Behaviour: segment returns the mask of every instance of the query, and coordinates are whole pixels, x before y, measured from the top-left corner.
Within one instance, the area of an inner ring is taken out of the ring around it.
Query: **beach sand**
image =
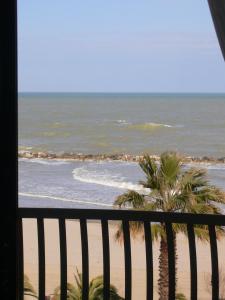
[[[45,220],[46,268],[46,295],[53,293],[55,287],[59,285],[60,279],[59,256],[59,241],[58,224],[57,220]],[[23,221],[24,239],[24,252],[25,274],[27,274],[36,290],[38,289],[38,264],[36,220],[27,219]],[[141,238],[135,240],[131,239],[132,263],[132,299],[144,300],[146,296],[145,244]],[[68,282],[74,283],[74,273],[77,267],[80,271],[82,270],[81,255],[80,230],[78,221],[74,221],[66,220],[67,240]],[[124,253],[123,244],[114,241],[114,235],[117,228],[116,224],[111,222],[109,228],[110,243],[111,283],[117,287],[121,296],[124,296]],[[197,241],[198,292],[199,290],[198,299],[206,300],[211,298],[210,291],[210,273],[211,269],[210,252],[209,244]],[[101,227],[100,222],[88,222],[88,231],[90,274],[90,279],[103,273]],[[190,270],[188,242],[185,236],[180,234],[177,239],[178,259],[178,274],[177,272],[178,281],[177,292],[181,292],[186,295],[187,299],[190,299]],[[158,299],[157,289],[158,269],[159,243],[155,242],[153,246],[154,272],[154,299]],[[219,266],[224,262],[225,244],[225,239],[218,241]],[[223,270],[225,273],[225,266]]]

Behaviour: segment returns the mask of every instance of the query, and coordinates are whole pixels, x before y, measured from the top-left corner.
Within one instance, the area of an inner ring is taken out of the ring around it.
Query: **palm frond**
[[[30,281],[29,277],[25,274],[24,275],[24,295],[29,295],[35,298],[37,298],[37,294],[33,286]]]
[[[80,289],[81,291],[82,287],[82,275],[79,271],[77,267],[76,268],[76,275],[74,272],[74,277],[76,284],[79,290]]]
[[[181,160],[176,153],[172,152],[164,152],[160,157],[160,167],[159,171],[164,182],[172,187],[176,181],[181,171]]]
[[[130,221],[129,223],[129,227],[130,233],[133,238],[136,238],[138,236],[143,236],[144,232],[143,222],[135,221]],[[124,238],[123,231],[123,227],[122,222],[119,222],[116,232],[114,236],[115,241],[122,243],[123,241],[123,236]]]
[[[73,284],[69,283],[67,283],[67,300],[81,300],[82,294],[81,295],[81,290],[78,290]],[[56,289],[55,287],[54,294],[54,298],[52,299],[56,300],[60,300],[61,298],[61,288],[59,285]]]
[[[150,202],[146,201],[145,205],[143,210],[148,211],[156,211],[160,210],[161,206],[158,201]]]
[[[77,268],[76,269],[76,274],[74,274],[75,281],[75,285],[71,284],[72,283],[67,283],[67,299],[70,300],[82,300],[82,288],[83,290],[82,281],[82,273],[79,272]],[[104,290],[103,280],[103,276],[99,275],[91,280],[89,284],[89,295],[88,299],[91,300],[103,300]],[[124,300],[118,293],[117,289],[114,285],[110,284],[110,295],[109,300]],[[54,299],[56,300],[60,300],[61,296],[61,289],[62,288],[58,287],[54,290]]]
[[[187,300],[187,299],[183,293],[176,293],[175,298],[175,300]]]
[[[147,154],[145,154],[143,158],[139,160],[139,165],[145,174],[146,176],[146,181],[141,181],[141,184],[146,188],[148,188],[153,189],[158,188],[159,184],[158,183],[158,174],[157,176],[158,169],[157,165],[154,159],[152,158]]]
[[[219,207],[218,210],[215,206],[208,204],[208,205],[204,203],[197,203],[192,205],[191,205],[186,212],[192,213],[195,214],[219,214],[220,212]]]
[[[208,226],[204,225],[198,225],[196,226],[195,224],[194,229],[195,237],[203,242],[209,242],[209,235]]]
[[[204,187],[208,185],[208,181],[206,177],[207,172],[206,171],[205,169],[191,168],[190,169],[184,172],[182,176],[181,181],[182,189],[188,191],[193,191],[198,188]]]
[[[143,208],[145,203],[145,199],[144,196],[139,194],[138,192],[134,191],[129,191],[125,193],[117,197],[117,198],[114,203],[115,206],[124,207],[130,207],[135,209],[138,208]]]
[[[217,187],[208,185],[199,192],[202,197],[203,197],[209,201],[213,201],[218,203],[222,203],[225,204],[225,192],[218,188]]]
[[[152,224],[151,225],[151,229],[152,241],[157,241],[161,238],[167,239],[166,238],[166,233],[164,227],[163,228],[162,224],[158,223],[154,223]]]
[[[174,152],[166,152],[161,155],[159,164],[146,153],[139,163],[146,176],[146,180],[140,182],[144,187],[149,188],[149,195],[142,195],[134,191],[128,191],[117,198],[114,204],[119,207],[130,208],[130,209],[150,211],[179,212],[198,214],[222,214],[222,211],[216,203],[225,203],[225,193],[220,189],[210,184],[207,179],[207,174],[206,170],[197,168],[191,168],[187,170],[183,170],[182,167],[181,157]],[[139,222],[130,222],[130,229],[133,237],[143,234],[143,225]],[[207,228],[196,226],[196,233],[200,239],[204,239],[208,240],[208,235]],[[153,233],[154,240],[164,236],[164,229],[160,230],[160,224],[153,225]],[[116,240],[121,241],[123,240],[123,231],[121,226],[119,226],[115,236]],[[174,228],[175,233],[181,232],[186,233],[186,229],[183,225],[177,224]]]

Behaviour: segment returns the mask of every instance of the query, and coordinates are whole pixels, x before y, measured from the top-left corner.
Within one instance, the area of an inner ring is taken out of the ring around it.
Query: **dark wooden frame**
[[[218,39],[221,49],[224,59],[225,61],[225,0],[208,0],[209,6],[214,24]]]
[[[1,22],[0,31],[0,110],[1,116],[0,120],[1,136],[2,143],[0,148],[1,165],[0,180],[2,197],[0,216],[1,223],[0,230],[1,241],[0,246],[0,269],[1,283],[0,287],[1,293],[1,299],[17,299],[18,293],[17,282],[24,279],[15,276],[17,262],[16,249],[20,251],[21,244],[16,247],[17,236],[18,238],[21,232],[16,233],[17,228],[16,223],[20,224],[20,219],[17,219],[18,199],[18,175],[17,155],[18,151],[17,122],[17,97],[18,93],[17,82],[17,0],[7,0],[2,3],[0,11],[0,18]],[[225,0],[208,0],[215,27],[222,52],[225,59]],[[86,242],[85,234],[86,230],[85,222],[81,225],[84,236],[84,245]],[[40,221],[39,226],[39,239],[42,235],[43,229]],[[107,223],[103,223],[103,232],[106,232],[107,227]],[[193,232],[190,226],[189,233],[193,240]],[[40,251],[43,251],[44,244],[40,242]],[[209,231],[213,238],[214,232],[212,227]],[[64,231],[63,222],[61,225],[62,234]],[[107,243],[104,246],[106,253],[108,248]],[[107,266],[108,260],[105,254],[105,262]],[[85,218],[85,211],[79,213],[83,214]],[[64,237],[62,237],[62,245],[64,242]],[[215,251],[215,246],[212,250],[213,254]],[[63,247],[60,251],[66,251]],[[127,264],[130,262],[128,256]],[[168,227],[168,234],[171,229]],[[215,219],[216,224],[219,219]],[[192,253],[193,258],[196,255]],[[127,228],[126,222],[124,227]],[[127,240],[128,245],[130,240]],[[105,295],[108,295],[106,290]]]
[[[16,272],[16,214],[18,206],[17,154],[17,79],[17,5],[16,0],[8,0],[1,3],[0,16],[1,25],[0,28],[0,111],[1,145],[0,149],[1,165],[0,177],[1,191],[1,201],[0,218],[1,222],[0,231],[1,242],[0,247],[0,267],[1,283],[0,287],[1,299],[16,299],[16,285],[17,281],[15,276]]]

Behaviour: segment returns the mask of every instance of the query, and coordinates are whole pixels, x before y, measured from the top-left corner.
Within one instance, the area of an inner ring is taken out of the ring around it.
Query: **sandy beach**
[[[60,279],[59,258],[59,243],[58,224],[56,220],[45,220],[46,265],[46,295],[52,294],[54,290],[59,284]],[[38,260],[37,245],[37,235],[36,220],[23,220],[24,236],[24,252],[25,272],[29,277],[35,289],[38,289],[38,281],[37,264]],[[146,292],[145,255],[145,245],[141,238],[135,240],[131,239],[132,261],[132,299],[145,299]],[[71,221],[66,221],[67,241],[68,281],[73,283],[74,279],[73,275],[77,267],[81,271],[82,266],[81,259],[81,251],[79,222],[75,220]],[[111,223],[109,227],[110,245],[111,281],[118,289],[121,296],[124,296],[124,254],[123,245],[115,242],[114,235],[117,227],[116,224]],[[88,222],[88,231],[90,274],[90,278],[103,274],[102,257],[102,250],[101,227],[99,222]],[[199,289],[198,299],[210,299],[210,272],[211,268],[209,244],[197,241],[198,291]],[[178,247],[178,283],[177,292],[182,292],[189,299],[190,288],[189,257],[188,242],[185,236],[179,234],[177,243]],[[155,242],[153,246],[154,266],[154,298],[158,300],[157,293],[159,243]],[[225,243],[225,239],[218,241],[219,265],[222,266],[222,260],[224,257]]]

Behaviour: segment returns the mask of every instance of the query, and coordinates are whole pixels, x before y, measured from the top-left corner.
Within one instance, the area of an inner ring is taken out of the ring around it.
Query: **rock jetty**
[[[70,152],[61,152],[57,153],[47,152],[41,152],[29,151],[25,150],[27,151],[19,151],[18,156],[20,157],[18,158],[37,159],[35,158],[44,159],[61,159],[66,160],[89,161],[104,161],[108,160],[113,161],[124,161],[137,162],[144,156],[142,155],[120,154],[85,154]],[[197,163],[225,163],[225,157],[217,158],[205,156],[201,157],[192,157],[188,156],[190,157],[185,157],[183,158],[183,162],[192,163],[190,162]],[[159,160],[159,156],[155,155],[150,156],[156,160]]]

